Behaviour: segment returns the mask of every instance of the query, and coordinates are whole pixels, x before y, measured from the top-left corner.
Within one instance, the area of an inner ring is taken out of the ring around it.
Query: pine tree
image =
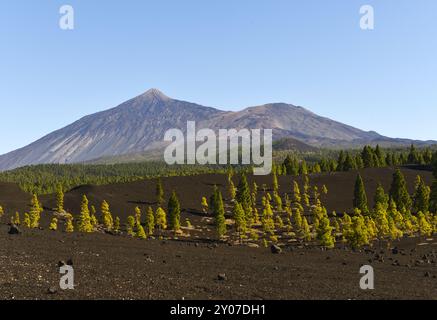
[[[365,146],[362,151],[361,156],[363,160],[363,163],[365,168],[371,168],[377,166],[375,165],[375,161],[376,157],[374,156],[374,152],[371,146]]]
[[[148,235],[153,235],[155,226],[154,215],[153,209],[150,206],[147,211],[146,216],[145,226],[146,230],[145,230]]]
[[[232,176],[230,174],[228,177],[228,189],[231,201],[235,199],[237,190],[236,189],[234,184],[232,180]]]
[[[108,230],[112,230],[113,228],[113,218],[111,213],[110,210],[109,204],[104,200],[102,203],[101,208],[102,218],[104,227]]]
[[[156,212],[156,224],[155,222],[156,227],[160,230],[164,230],[167,229],[167,219],[166,212],[160,207],[159,207]]]
[[[425,183],[421,177],[417,175],[416,181],[415,192],[413,198],[413,212],[417,213],[420,212],[427,213],[429,209],[430,189]]]
[[[19,212],[17,212],[16,211],[15,216],[11,217],[11,223],[17,226],[21,225],[21,221]]]
[[[147,236],[143,227],[141,224],[137,224],[137,228],[136,237],[140,238],[141,239],[147,239]]]
[[[367,233],[367,229],[364,218],[363,216],[353,216],[352,219],[351,231],[348,236],[348,242],[352,248],[359,248],[365,245],[369,244],[368,234]]]
[[[374,208],[376,208],[378,204],[382,205],[386,210],[388,207],[389,202],[389,198],[385,191],[383,187],[379,182],[374,197]]]
[[[335,245],[335,239],[332,234],[332,227],[330,226],[330,222],[328,217],[324,217],[320,220],[317,230],[316,228],[317,239],[319,242],[321,246],[328,248],[333,248]]]
[[[301,195],[298,183],[295,181],[293,181],[293,202],[296,203],[301,203]]]
[[[180,214],[181,216],[180,204],[177,196],[175,192],[173,191],[168,203],[169,223],[169,228],[174,231],[176,232],[180,230]]]
[[[219,237],[219,238],[223,237],[226,233],[225,214],[223,202],[222,198],[222,194],[219,190],[218,193],[216,197],[217,201],[215,207],[214,218],[215,216],[215,222],[217,233]]]
[[[52,219],[50,224],[49,229],[53,231],[56,231],[58,226],[58,219],[56,217],[52,217],[54,218]]]
[[[274,192],[278,192],[279,188],[279,186],[276,172],[274,172],[272,176],[272,184],[273,190]]]
[[[134,217],[130,215],[127,219],[127,234],[132,237],[135,236],[134,227],[135,229],[136,223],[135,219]]]
[[[65,226],[65,232],[70,233],[72,233],[74,230],[73,220],[73,216],[69,213],[66,215]]]
[[[203,213],[207,213],[208,211],[208,203],[206,197],[202,197],[201,201],[201,205]]]
[[[141,225],[141,214],[142,216],[141,209],[138,207],[136,207],[135,210],[135,217],[136,225]]]
[[[64,194],[61,186],[58,186],[57,195],[56,194],[57,204],[56,211],[60,213],[63,213],[64,211]]]
[[[393,175],[393,179],[390,190],[390,198],[396,203],[397,207],[400,211],[406,211],[410,209],[412,202],[409,194],[407,188],[406,182],[404,176],[398,168]]]
[[[302,219],[301,210],[298,208],[295,209],[294,218],[294,222],[298,230],[301,230],[302,228]]]
[[[275,202],[276,208],[277,211],[281,212],[283,211],[282,200],[278,193],[276,192],[274,192],[273,197]]]
[[[309,225],[307,220],[306,217],[303,217],[302,228],[302,233],[304,240],[309,241],[313,240],[312,239],[312,237]]]
[[[38,228],[39,226],[40,216],[43,210],[36,194],[34,194],[32,198],[31,205],[30,215],[31,223],[31,228]]]
[[[163,188],[161,179],[159,178],[157,182],[156,189],[156,200],[157,204],[159,207],[163,204],[164,200],[164,190]]]
[[[31,222],[30,215],[28,213],[24,213],[23,226],[28,227],[26,228],[31,228]]]
[[[245,235],[247,230],[246,227],[246,222],[244,210],[240,203],[236,202],[235,203],[233,211],[233,214],[235,222],[236,230],[238,233],[240,240],[241,238],[242,240]]]
[[[116,216],[114,224],[113,230],[118,233],[120,230],[120,218],[117,216]]]
[[[244,210],[247,217],[250,217],[252,214],[251,192],[248,184],[247,179],[245,174],[242,174],[240,182],[238,186],[237,191],[236,199],[242,206]]]
[[[89,202],[86,196],[84,194],[82,201],[81,207],[81,211],[78,222],[78,231],[81,232],[89,233],[93,231],[93,227],[89,210]]]
[[[271,207],[270,202],[267,198],[263,200],[264,204],[264,207],[262,215],[262,224],[264,232],[272,234],[274,233],[274,228],[273,211]]]
[[[384,238],[390,234],[390,228],[386,209],[382,204],[378,203],[376,206],[375,211],[375,220],[377,227],[378,231],[378,235],[380,238]]]
[[[354,207],[355,208],[359,209],[363,214],[367,214],[369,213],[367,197],[363,181],[360,174],[359,173],[356,179],[354,193],[354,199],[353,203]]]
[[[421,211],[420,213],[419,211],[418,216],[419,232],[421,236],[431,236],[433,231],[433,229],[431,225],[427,220],[425,214],[424,215]]]

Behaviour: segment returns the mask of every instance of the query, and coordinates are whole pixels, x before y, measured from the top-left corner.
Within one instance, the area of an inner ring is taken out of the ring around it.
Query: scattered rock
[[[50,287],[47,291],[48,294],[56,294],[57,293],[57,289],[53,287]]]
[[[7,232],[11,235],[16,235],[21,234],[21,230],[14,224],[13,223],[10,227],[9,232]]]
[[[428,278],[432,277],[431,276],[430,272],[425,272],[424,276]]]
[[[274,254],[278,254],[282,253],[282,249],[278,246],[273,244],[272,246],[271,244],[271,252]]]
[[[217,279],[220,281],[226,281],[227,279],[227,278],[226,274],[222,273],[220,273],[219,275],[218,273]]]
[[[396,247],[395,246],[392,250],[392,254],[396,255],[397,254],[399,253],[399,249]]]

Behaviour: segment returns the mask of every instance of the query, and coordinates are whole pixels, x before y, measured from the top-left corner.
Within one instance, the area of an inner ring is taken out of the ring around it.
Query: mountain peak
[[[150,99],[161,101],[166,101],[171,99],[159,90],[155,88],[151,88],[142,95],[144,97]]]

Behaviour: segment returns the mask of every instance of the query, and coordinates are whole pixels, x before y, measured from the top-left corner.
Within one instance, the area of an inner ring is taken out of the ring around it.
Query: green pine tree
[[[180,225],[180,218],[181,212],[180,205],[176,192],[173,191],[168,203],[169,223],[169,228],[174,231],[176,232],[180,230],[181,226]]]
[[[359,209],[363,214],[367,214],[369,213],[367,196],[365,190],[364,183],[360,174],[358,174],[355,184],[354,194],[353,207]]]
[[[390,197],[396,204],[398,210],[403,211],[408,211],[411,207],[412,202],[409,194],[407,189],[407,185],[404,176],[398,168],[393,175],[393,179],[390,190]]]

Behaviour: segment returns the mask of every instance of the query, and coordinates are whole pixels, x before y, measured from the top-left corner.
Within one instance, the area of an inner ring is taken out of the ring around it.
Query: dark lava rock
[[[423,275],[428,278],[432,276],[431,275],[430,272],[427,272]]]
[[[396,255],[397,254],[399,253],[399,249],[396,247],[395,246],[392,250],[392,254]]]
[[[13,223],[10,227],[9,232],[7,232],[11,235],[16,235],[21,234],[21,230],[14,224]]]
[[[57,289],[53,287],[50,287],[47,291],[48,294],[56,294],[57,293]]]
[[[274,254],[278,254],[282,253],[282,250],[279,246],[275,245],[271,245],[271,252]]]
[[[226,274],[222,273],[220,273],[219,275],[218,273],[217,279],[220,281],[226,281],[227,279],[227,278]]]
[[[70,266],[73,266],[73,261],[70,257],[70,259],[68,259],[66,264]]]

